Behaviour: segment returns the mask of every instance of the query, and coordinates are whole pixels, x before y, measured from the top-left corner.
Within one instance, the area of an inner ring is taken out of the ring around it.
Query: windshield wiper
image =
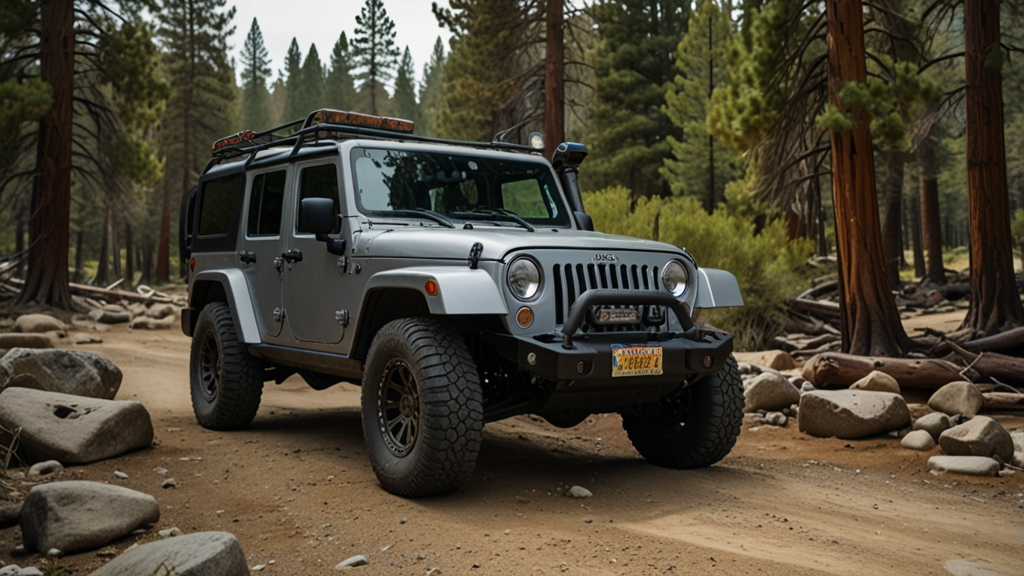
[[[530,232],[536,232],[535,227],[518,215],[513,212],[500,208],[476,208],[469,212],[461,212],[452,214],[455,216],[461,218],[468,216],[475,217],[486,216],[491,219],[512,222],[520,225],[525,228]]]
[[[382,211],[382,214],[386,215],[388,214],[400,216],[425,218],[430,220],[445,227],[452,228],[456,227],[454,223],[443,215],[431,210],[419,208],[413,209],[402,209]]]

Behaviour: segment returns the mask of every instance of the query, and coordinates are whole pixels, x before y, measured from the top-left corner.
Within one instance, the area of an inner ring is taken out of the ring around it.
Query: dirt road
[[[368,464],[361,433],[358,388],[346,383],[318,393],[294,377],[279,386],[267,383],[258,417],[246,432],[220,433],[200,429],[191,413],[187,375],[189,340],[176,331],[142,332],[116,327],[87,349],[106,355],[125,372],[119,399],[139,399],[150,409],[158,435],[155,447],[115,459],[65,471],[60,478],[107,481],[152,494],[161,502],[161,522],[147,534],[125,538],[104,551],[79,554],[61,560],[75,574],[86,574],[106,561],[105,555],[157,537],[154,531],[175,526],[186,532],[223,529],[238,536],[252,566],[264,564],[263,574],[328,574],[338,562],[358,553],[369,557],[369,566],[353,569],[366,574],[651,574],[674,573],[777,574],[1024,574],[1024,473],[985,479],[929,474],[924,466],[929,454],[907,451],[889,437],[855,441],[813,439],[798,433],[794,422],[786,428],[745,428],[733,453],[716,467],[697,471],[670,471],[648,465],[630,448],[617,415],[599,415],[572,429],[559,430],[537,419],[522,417],[488,425],[479,464],[469,482],[453,496],[405,501],[381,490]],[[0,560],[35,565],[39,556],[11,558],[11,550],[21,542],[17,527],[0,531]],[[580,501],[561,494],[576,483],[593,491],[594,497]],[[177,481],[177,488],[161,489],[160,466]],[[1024,428],[1021,418],[999,417],[1008,428]],[[114,470],[129,474],[127,481],[114,478]]]

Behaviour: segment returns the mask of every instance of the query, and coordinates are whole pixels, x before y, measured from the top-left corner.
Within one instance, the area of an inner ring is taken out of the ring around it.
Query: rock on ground
[[[248,576],[249,570],[245,555],[240,544],[234,535],[224,532],[200,532],[152,542],[128,550],[93,573],[89,576],[132,576],[158,573],[161,564],[172,567],[177,576]]]
[[[593,496],[592,492],[585,488],[577,485],[573,485],[567,493],[568,496],[575,498],[589,498]]]
[[[59,320],[49,315],[48,314],[26,314],[18,317],[15,322],[13,329],[15,332],[28,333],[40,333],[54,331],[62,331],[67,329],[67,326]]]
[[[128,322],[131,317],[130,312],[122,306],[108,304],[90,311],[89,316],[94,321],[105,324],[116,324]]]
[[[744,397],[745,403],[744,412],[755,412],[759,410],[778,411],[800,401],[800,392],[788,379],[779,374],[767,372],[759,375],[745,383]]]
[[[768,350],[759,352],[733,353],[737,360],[759,366],[767,367],[776,370],[788,370],[796,367],[795,362],[790,354],[781,350]]]
[[[0,506],[0,529],[11,527],[18,524],[22,505],[23,504],[16,504]]]
[[[820,437],[837,437],[843,439],[856,439],[901,429],[910,425],[911,419],[908,407],[900,395],[882,392],[857,390],[838,390],[836,391],[814,391],[803,394],[800,399],[798,424],[801,432]]]
[[[173,317],[177,315],[177,308],[171,304],[162,304],[158,303],[152,305],[145,311],[145,315],[155,319],[160,319],[169,317]]]
[[[31,466],[27,474],[29,477],[44,476],[63,470],[61,463],[55,460],[49,460],[47,461],[39,462]]]
[[[36,567],[25,567],[23,568],[13,564],[0,568],[0,576],[44,576],[42,572]]]
[[[46,349],[50,349],[54,347],[50,336],[46,334],[30,333],[5,333],[0,335],[0,349],[4,349],[9,350],[15,348]]]
[[[345,560],[335,566],[335,569],[338,570],[345,568],[363,566],[368,564],[369,562],[367,557],[363,555],[356,555]]]
[[[1014,460],[1013,465],[1024,469],[1024,431],[1017,432],[1014,432],[1010,435],[1014,444]]]
[[[118,486],[86,481],[66,481],[39,485],[34,487],[25,498],[20,517],[23,541],[27,549],[41,551],[57,548],[67,554],[99,548],[140,528],[156,523],[160,516],[159,505],[153,496]]]
[[[152,444],[154,433],[149,413],[141,403],[133,401],[117,401],[89,398],[22,388],[9,388],[0,393],[0,426],[8,430],[22,428],[19,438],[19,450],[30,461],[56,460],[65,464],[85,464],[113,457],[128,451],[147,447]]]
[[[850,389],[875,391],[893,393],[898,395],[901,391],[898,382],[891,376],[879,371],[872,371],[866,376],[862,378],[850,386]]]
[[[999,463],[992,458],[977,456],[933,456],[928,459],[928,468],[937,472],[947,472],[980,476],[998,476],[999,468]]]
[[[102,356],[89,352],[63,349],[43,350],[16,348],[9,351],[0,359],[0,364],[5,368],[1,372],[10,372],[10,378],[5,383],[0,383],[0,390],[12,387],[30,388],[94,398],[111,399],[115,397],[122,380],[122,373],[118,367]]]
[[[972,456],[999,457],[1004,463],[1012,461],[1014,454],[1014,443],[1009,433],[996,421],[986,416],[977,416],[966,422],[945,431],[939,436],[939,443],[945,453],[952,456]]]
[[[935,392],[928,401],[928,406],[933,410],[952,416],[958,414],[962,414],[972,417],[977,415],[983,407],[984,399],[982,394],[971,382],[952,382],[945,385]]]
[[[147,316],[138,316],[129,323],[129,328],[134,329],[156,330],[169,329],[177,325],[177,320],[173,315],[158,319]]]
[[[773,426],[781,427],[785,427],[787,423],[788,419],[786,415],[780,412],[770,412],[765,415],[765,421],[769,424]]]
[[[950,427],[950,420],[948,416],[941,412],[934,412],[926,415],[919,418],[915,421],[913,426],[914,430],[923,430],[928,432],[936,442],[942,432]]]
[[[915,430],[904,436],[900,443],[904,448],[921,451],[927,451],[933,449],[936,445],[935,440],[930,433],[924,430]]]

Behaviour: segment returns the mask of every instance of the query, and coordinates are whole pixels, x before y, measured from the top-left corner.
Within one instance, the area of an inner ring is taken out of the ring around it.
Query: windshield
[[[416,217],[411,211],[432,211],[446,220],[483,221],[490,225],[516,227],[548,226],[569,227],[570,220],[551,170],[546,164],[535,161],[462,155],[436,152],[358,148],[352,151],[358,205],[361,211],[387,216]]]

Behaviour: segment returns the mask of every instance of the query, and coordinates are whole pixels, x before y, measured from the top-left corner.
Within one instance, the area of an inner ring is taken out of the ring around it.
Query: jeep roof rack
[[[353,137],[363,137],[466,146],[488,149],[495,149],[542,154],[543,150],[525,145],[500,142],[475,142],[426,137],[412,134],[415,124],[411,121],[337,110],[321,109],[311,113],[303,120],[297,120],[260,132],[248,130],[217,140],[212,147],[212,157],[203,170],[203,174],[223,161],[247,155],[246,166],[254,160],[257,152],[273,147],[278,147],[288,144],[292,145],[291,157],[297,154],[304,145],[317,145],[323,140],[336,141]],[[291,133],[280,134],[289,130],[296,130]]]

